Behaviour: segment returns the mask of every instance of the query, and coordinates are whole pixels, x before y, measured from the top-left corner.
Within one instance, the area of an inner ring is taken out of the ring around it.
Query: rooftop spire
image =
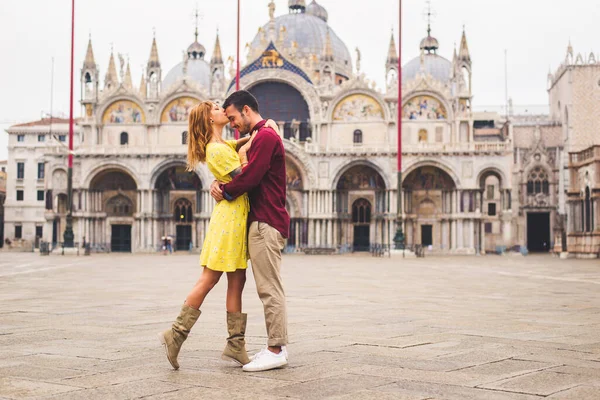
[[[114,53],[111,47],[111,54],[108,67],[107,72],[105,76],[105,87],[113,86],[117,84],[118,82],[118,78],[115,61],[114,58]]]
[[[217,28],[217,33],[216,40],[214,48],[212,55],[211,63],[214,64],[223,64],[222,54],[221,49],[220,43],[219,32]]]
[[[91,34],[90,35],[86,55],[84,63],[84,67],[91,68],[95,68],[96,66],[92,47]]]
[[[157,67],[160,68],[160,62],[157,47],[155,33],[153,39],[152,43],[151,50],[148,62],[148,68],[153,68]]]
[[[199,34],[198,29],[198,23],[200,14],[199,13],[198,7],[196,4],[195,19],[195,40],[197,43]]]
[[[391,37],[388,51],[387,62],[389,64],[395,63],[396,65],[398,62],[398,55],[395,42],[393,31],[393,28],[392,30]]]
[[[127,64],[126,71],[124,81],[123,83],[126,88],[132,88],[133,86],[131,73],[129,60],[128,59]]]
[[[427,20],[427,36],[421,41],[420,45],[420,49],[426,51],[429,53],[435,53],[439,48],[439,43],[437,39],[431,36],[431,22],[432,18],[435,14],[431,8],[431,1],[427,0],[427,9],[425,13],[425,16]]]
[[[460,47],[459,53],[458,55],[460,60],[463,61],[470,63],[471,62],[470,55],[467,43],[465,28],[463,25],[463,30]]]

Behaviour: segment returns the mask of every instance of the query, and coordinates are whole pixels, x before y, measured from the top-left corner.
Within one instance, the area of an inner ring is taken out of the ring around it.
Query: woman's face
[[[229,123],[229,121],[227,117],[223,108],[216,104],[213,104],[213,107],[211,111],[211,117],[213,121],[214,124],[219,125],[225,125]]]

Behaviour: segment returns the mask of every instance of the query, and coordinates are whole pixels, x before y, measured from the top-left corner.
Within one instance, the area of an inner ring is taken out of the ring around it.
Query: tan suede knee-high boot
[[[174,322],[171,328],[162,333],[159,334],[159,338],[165,349],[168,360],[175,370],[179,369],[177,358],[183,343],[187,338],[190,331],[198,319],[202,311],[189,307],[188,305],[184,304],[181,309],[180,314]]]
[[[245,345],[245,334],[247,319],[247,314],[243,313],[233,313],[227,312],[227,323],[229,336],[227,339],[227,344],[222,355],[222,359],[236,362],[242,366],[250,362]]]

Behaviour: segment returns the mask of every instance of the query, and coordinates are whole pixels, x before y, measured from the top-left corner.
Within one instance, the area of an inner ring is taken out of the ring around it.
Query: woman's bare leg
[[[242,295],[246,280],[246,269],[241,269],[234,272],[227,273],[228,283],[226,302],[226,308],[228,312],[233,313],[238,313],[242,311]]]
[[[203,271],[199,279],[193,288],[189,293],[185,301],[186,304],[192,308],[199,309],[207,295],[218,282],[223,272],[218,271],[214,271],[208,268],[204,267]]]

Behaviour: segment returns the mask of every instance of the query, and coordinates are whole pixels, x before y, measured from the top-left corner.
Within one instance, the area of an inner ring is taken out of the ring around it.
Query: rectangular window
[[[37,200],[40,201],[44,201],[45,197],[44,195],[44,191],[42,190],[38,190],[37,193]]]
[[[59,135],[59,141],[62,142],[66,142],[66,135]]]
[[[22,190],[17,190],[16,193],[16,200],[19,201],[23,201],[24,199],[24,191]]]
[[[17,137],[17,141],[20,142],[24,142],[25,140],[25,135],[18,135]]]
[[[45,164],[43,163],[38,163],[38,179],[44,179],[45,177]]]
[[[491,234],[492,232],[492,223],[485,223],[484,225],[485,229],[485,233],[487,234]]]
[[[17,165],[17,179],[24,179],[24,162],[18,162]]]
[[[40,135],[38,135],[38,142],[45,142],[45,140],[46,136],[42,134]]]
[[[496,214],[496,203],[488,203],[488,215],[491,216],[495,216]]]
[[[20,225],[15,225],[15,239],[21,239],[22,237],[22,226]]]
[[[489,200],[493,200],[495,195],[494,190],[495,189],[494,185],[488,185],[487,188],[487,199]]]
[[[43,226],[36,226],[36,237],[38,238],[42,238],[43,236]]]

